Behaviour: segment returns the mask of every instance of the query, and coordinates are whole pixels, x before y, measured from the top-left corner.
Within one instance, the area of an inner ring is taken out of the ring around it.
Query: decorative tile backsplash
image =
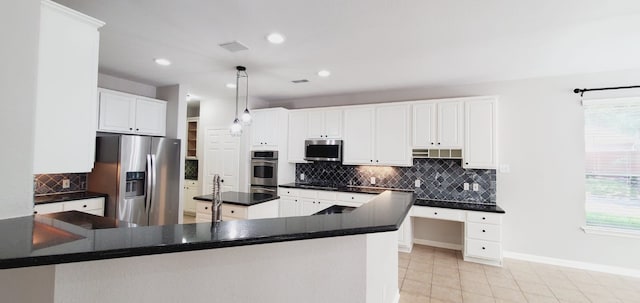
[[[68,174],[42,174],[34,175],[34,194],[35,196],[61,193],[86,191],[87,185],[87,173],[70,173]],[[70,183],[68,188],[63,188],[63,179],[69,179]]]
[[[460,160],[446,159],[414,159],[412,167],[351,166],[330,162],[323,162],[296,164],[296,182],[315,183],[323,183],[341,185],[369,186],[415,190],[417,197],[424,199],[463,201],[479,203],[496,203],[496,170],[484,169],[463,169]],[[469,183],[470,188],[474,182],[480,186],[478,191],[464,190],[463,183]],[[422,184],[418,189],[414,185],[415,179],[420,179]],[[370,181],[372,176],[376,178],[376,184],[372,185]],[[300,180],[300,173],[305,173],[305,180]]]
[[[185,179],[190,180],[197,180],[198,178],[198,160],[185,160]]]

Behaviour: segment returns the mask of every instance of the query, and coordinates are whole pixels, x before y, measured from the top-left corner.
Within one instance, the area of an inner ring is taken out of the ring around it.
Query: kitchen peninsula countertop
[[[274,200],[281,198],[277,195],[266,193],[254,193],[240,192],[230,191],[228,192],[223,192],[222,197],[223,203],[233,204],[237,205],[246,206],[250,206]],[[207,201],[211,202],[213,199],[212,193],[208,195],[197,196],[192,199],[203,201]]]
[[[364,234],[394,231],[398,230],[411,208],[415,200],[413,193],[386,191],[349,213],[324,215],[231,221],[214,224],[210,223],[181,224],[157,226],[146,226],[100,229],[90,230],[42,215],[36,215],[0,220],[0,269],[45,265],[168,253],[229,247]],[[36,230],[45,228],[54,239],[43,244]]]
[[[443,208],[456,209],[465,210],[486,212],[501,213],[506,213],[502,208],[495,204],[477,203],[470,202],[450,201],[436,200],[420,199],[416,199],[414,205],[419,206],[423,206]]]
[[[412,193],[412,190],[392,188],[373,187],[363,186],[354,186],[332,185],[318,185],[307,183],[289,183],[287,184],[279,185],[279,187],[286,188],[293,188],[313,190],[318,190],[333,191],[353,193],[375,194],[379,194],[387,190],[392,191],[404,192],[408,192]]]
[[[63,202],[77,200],[105,197],[109,196],[106,194],[86,191],[84,192],[80,192],[64,193],[48,195],[36,196],[34,198],[34,204],[36,205],[41,204]]]

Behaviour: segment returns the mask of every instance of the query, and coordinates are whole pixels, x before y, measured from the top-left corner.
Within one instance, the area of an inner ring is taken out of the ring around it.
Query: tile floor
[[[415,244],[412,253],[399,253],[399,282],[401,303],[426,302],[471,302],[475,303],[498,302],[640,302],[640,279],[542,264],[509,259],[505,259],[504,268],[488,266],[463,261],[460,251],[448,250]]]

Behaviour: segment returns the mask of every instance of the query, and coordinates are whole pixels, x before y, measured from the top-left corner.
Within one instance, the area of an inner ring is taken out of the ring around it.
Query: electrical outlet
[[[70,180],[68,179],[63,179],[62,184],[62,188],[65,189],[69,188],[70,186]]]
[[[370,181],[372,185],[376,184],[376,178],[375,177],[372,177],[371,176]]]
[[[302,173],[300,175],[300,180],[303,181],[305,180],[305,175],[306,174]]]
[[[416,179],[415,182],[415,187],[418,188],[421,186],[421,182],[420,179]]]
[[[463,189],[466,191],[469,190],[469,183],[464,183],[463,185]]]
[[[475,183],[473,183],[473,191],[478,191],[479,189],[479,184]]]

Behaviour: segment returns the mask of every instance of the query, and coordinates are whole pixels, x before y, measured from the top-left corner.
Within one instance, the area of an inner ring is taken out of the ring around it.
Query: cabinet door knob
[[[482,217],[482,220],[486,220],[486,218],[484,217]]]
[[[205,207],[205,210],[208,210],[208,207]]]
[[[483,233],[487,231],[483,229],[482,231]]]
[[[468,165],[470,163],[466,162],[465,161],[465,165]]]
[[[380,160],[376,160],[376,163],[380,162],[378,161]]]
[[[354,199],[354,197],[351,197],[351,199]]]
[[[437,215],[439,213],[435,212],[434,211],[434,215]]]
[[[442,143],[438,142],[437,144],[440,145]]]
[[[482,250],[485,250],[487,248],[483,247],[482,246]]]
[[[136,128],[136,131],[139,131],[139,128]]]
[[[234,210],[233,211],[232,209],[231,212],[232,214],[236,212]]]
[[[429,144],[434,145],[434,142],[432,142]]]
[[[32,213],[36,214],[39,212],[35,211]]]
[[[88,205],[83,205],[83,208],[86,208],[87,206]]]
[[[133,128],[129,128],[129,130],[133,130]]]
[[[373,162],[373,160],[370,160],[370,162]]]

